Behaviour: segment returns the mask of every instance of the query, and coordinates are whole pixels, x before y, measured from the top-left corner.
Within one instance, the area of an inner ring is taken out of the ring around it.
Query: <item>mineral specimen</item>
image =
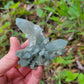
[[[57,55],[62,55],[65,51],[64,49],[67,44],[67,41],[60,39],[50,42],[48,37],[47,37],[42,33],[43,29],[38,25],[34,24],[31,22],[25,19],[16,18],[16,24],[22,31],[29,40],[29,46],[28,46],[24,49],[22,49],[16,52],[16,56],[20,58],[18,62],[18,65],[19,63],[22,67],[24,66],[28,66],[32,69],[34,69],[38,66],[40,65],[44,65],[46,66],[52,63],[52,62]]]

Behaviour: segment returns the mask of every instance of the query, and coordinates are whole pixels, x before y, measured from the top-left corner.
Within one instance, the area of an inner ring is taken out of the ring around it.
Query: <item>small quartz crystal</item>
[[[32,69],[36,69],[35,68],[40,65],[44,65],[46,66],[52,63],[52,62],[55,58],[57,55],[61,55],[64,54],[65,50],[64,49],[68,42],[64,40],[60,39],[56,40],[50,42],[48,37],[45,36],[42,31],[44,30],[38,25],[34,24],[31,22],[25,19],[17,18],[16,19],[16,24],[22,31],[29,40],[29,46],[28,46],[24,49],[22,49],[16,52],[16,56],[20,58],[18,62],[18,65],[19,63],[22,67],[27,66],[28,66]]]

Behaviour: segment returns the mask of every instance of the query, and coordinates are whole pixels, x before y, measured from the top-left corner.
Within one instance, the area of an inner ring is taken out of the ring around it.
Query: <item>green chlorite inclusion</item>
[[[16,56],[20,58],[18,62],[18,65],[19,63],[22,67],[27,66],[31,68],[32,69],[34,69],[40,65],[44,65],[46,66],[52,63],[52,62],[55,58],[57,55],[62,55],[65,51],[64,49],[68,42],[64,40],[61,39],[55,40],[51,42],[50,42],[48,37],[45,36],[42,32],[43,30],[40,26],[33,23],[25,19],[17,18],[16,19],[16,24],[21,30],[29,40],[29,46],[28,46],[24,49],[22,49],[16,52]]]

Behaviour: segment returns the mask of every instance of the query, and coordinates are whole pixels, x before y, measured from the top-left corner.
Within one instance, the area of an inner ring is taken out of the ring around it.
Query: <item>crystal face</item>
[[[16,52],[16,56],[20,58],[18,62],[18,65],[19,63],[22,67],[24,66],[28,66],[32,69],[34,69],[38,66],[40,65],[44,65],[46,66],[52,63],[52,62],[57,55],[62,55],[65,51],[64,49],[68,42],[64,40],[60,39],[50,42],[48,37],[47,37],[42,33],[43,29],[38,25],[34,24],[31,22],[25,19],[17,18],[16,19],[16,24],[22,31],[29,40],[29,46],[28,46],[24,49],[22,49]]]

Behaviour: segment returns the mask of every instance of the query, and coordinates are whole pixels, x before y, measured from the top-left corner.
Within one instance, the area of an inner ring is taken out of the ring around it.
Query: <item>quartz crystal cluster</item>
[[[44,65],[46,66],[52,63],[52,62],[57,55],[62,55],[65,51],[64,49],[67,44],[67,41],[61,39],[55,40],[50,42],[48,37],[47,37],[42,33],[43,29],[38,25],[34,24],[31,22],[25,19],[17,18],[16,19],[16,24],[22,31],[29,40],[29,45],[24,49],[22,49],[16,52],[16,56],[20,58],[18,62],[18,65],[19,63],[22,67],[24,66],[28,66],[32,69],[34,69],[38,66],[40,65]]]

